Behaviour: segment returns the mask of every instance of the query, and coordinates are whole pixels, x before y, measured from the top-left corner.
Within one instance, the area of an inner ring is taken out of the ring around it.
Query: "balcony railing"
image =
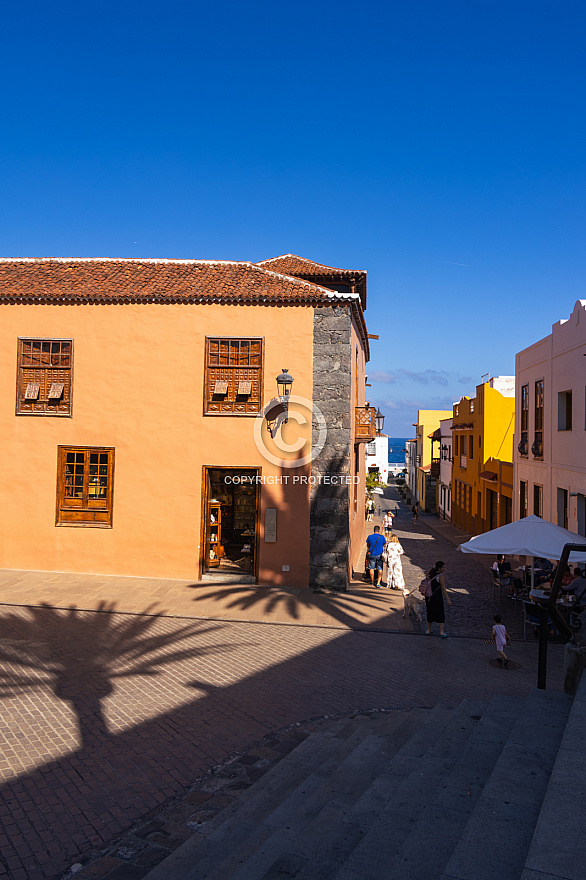
[[[532,445],[531,450],[533,457],[537,459],[543,459],[543,431],[536,431],[534,435],[534,441]]]
[[[521,433],[521,439],[518,445],[518,449],[520,456],[524,457],[528,457],[528,433],[525,431]]]
[[[367,406],[355,408],[355,442],[369,442],[375,439],[376,435],[376,414],[377,410],[373,407]]]

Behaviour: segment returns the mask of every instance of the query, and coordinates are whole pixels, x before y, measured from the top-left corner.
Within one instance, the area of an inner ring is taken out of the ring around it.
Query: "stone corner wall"
[[[327,437],[324,447],[312,462],[312,476],[318,481],[311,486],[310,505],[310,586],[346,590],[348,586],[349,562],[349,527],[351,487],[345,481],[351,474],[351,314],[349,306],[314,307],[313,356],[313,403],[323,414],[327,428]],[[312,437],[315,450],[319,437],[319,424],[314,416]]]

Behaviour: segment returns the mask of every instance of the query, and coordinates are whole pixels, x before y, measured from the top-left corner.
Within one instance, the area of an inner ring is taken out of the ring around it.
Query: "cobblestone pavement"
[[[523,638],[523,616],[522,603],[510,600],[503,589],[502,595],[494,597],[493,580],[490,568],[495,558],[461,553],[458,545],[471,537],[430,515],[421,514],[415,526],[410,510],[400,500],[395,487],[385,490],[385,497],[380,499],[379,506],[380,515],[375,518],[374,524],[381,522],[385,511],[390,508],[395,514],[393,530],[398,537],[404,550],[403,569],[407,589],[413,589],[435,562],[441,560],[446,564],[445,577],[453,607],[447,608],[446,631],[454,635],[490,637],[493,616],[496,611],[500,612],[511,638]]]
[[[395,523],[405,549],[405,569],[409,582],[418,579],[424,569],[438,558],[444,559],[456,599],[447,630],[461,636],[443,641],[409,632],[386,632],[378,620],[352,631],[345,620],[336,626],[263,624],[246,621],[217,621],[59,609],[48,606],[0,607],[0,672],[1,722],[0,877],[5,880],[39,880],[62,876],[73,864],[87,865],[79,876],[134,880],[149,868],[135,859],[144,842],[143,860],[165,852],[192,834],[197,811],[217,808],[221,804],[200,787],[180,801],[187,788],[213,766],[247,750],[263,736],[268,753],[254,759],[270,762],[283,746],[274,732],[309,718],[350,713],[358,709],[456,705],[465,697],[488,698],[497,693],[525,696],[536,682],[537,644],[515,640],[510,653],[521,669],[508,671],[489,666],[495,649],[481,640],[489,634],[493,607],[490,573],[475,560],[460,553],[449,539],[432,531],[424,521],[415,528],[405,514]],[[548,686],[562,689],[563,646],[550,645]],[[510,630],[517,624],[513,611],[505,619]],[[251,766],[252,777],[263,768]]]

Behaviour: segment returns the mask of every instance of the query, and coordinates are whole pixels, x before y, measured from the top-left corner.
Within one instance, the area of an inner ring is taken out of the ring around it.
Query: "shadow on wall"
[[[348,535],[348,519],[339,513],[339,497],[336,484],[322,484],[316,486],[310,500],[307,490],[303,495],[308,501],[304,509],[298,498],[294,509],[272,492],[269,483],[263,486],[264,508],[276,508],[278,512],[278,534],[289,532],[292,516],[303,516],[309,527],[310,573],[312,568],[321,575],[317,591],[302,588],[296,589],[235,584],[231,588],[228,583],[203,593],[201,582],[193,585],[198,591],[194,603],[215,601],[230,609],[247,610],[257,607],[260,614],[268,614],[282,607],[293,620],[308,619],[302,612],[310,610],[321,611],[349,628],[362,624],[371,617],[361,609],[369,595],[354,597],[340,590],[339,579],[334,570],[338,559],[344,567],[344,591],[347,583]],[[341,455],[331,460],[329,474],[338,476],[345,473],[346,457]],[[293,470],[282,469],[281,474],[290,478],[294,475],[308,478],[310,474],[309,466]],[[345,486],[344,490],[347,498],[351,487]]]
[[[340,485],[340,480],[350,476],[349,460],[347,452],[336,452],[314,469],[317,478],[322,477],[322,482],[312,486],[309,515],[310,519],[310,585],[335,590],[344,591],[348,588],[349,572],[350,497],[354,487],[347,484]],[[324,476],[328,478],[328,482],[323,481]]]

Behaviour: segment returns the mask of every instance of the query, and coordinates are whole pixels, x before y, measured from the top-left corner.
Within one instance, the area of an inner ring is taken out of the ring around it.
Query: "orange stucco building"
[[[0,260],[0,426],[6,465],[1,474],[0,567],[10,568],[194,579],[221,572],[267,584],[301,587],[319,583],[344,589],[364,541],[364,460],[359,444],[374,434],[374,412],[363,399],[368,342],[363,313],[366,306],[366,273],[331,268],[289,255],[260,263],[153,260],[52,259]],[[276,379],[285,367],[294,378],[287,421],[279,425],[277,405],[263,415],[266,405],[277,397]]]

